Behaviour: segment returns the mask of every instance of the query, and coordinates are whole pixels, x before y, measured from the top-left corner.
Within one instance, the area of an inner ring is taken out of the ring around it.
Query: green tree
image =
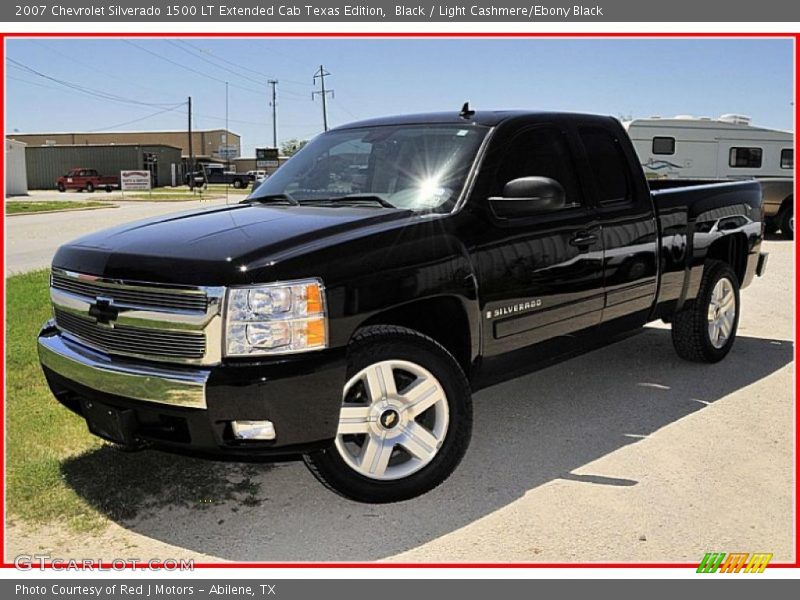
[[[308,142],[308,140],[290,139],[285,141],[280,144],[281,155],[286,156],[291,156],[304,147]]]

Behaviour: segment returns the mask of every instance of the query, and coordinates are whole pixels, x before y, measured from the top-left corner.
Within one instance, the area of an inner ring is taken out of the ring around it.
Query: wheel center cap
[[[399,413],[393,409],[388,409],[381,414],[379,418],[379,422],[384,429],[391,429],[399,423],[400,419]]]

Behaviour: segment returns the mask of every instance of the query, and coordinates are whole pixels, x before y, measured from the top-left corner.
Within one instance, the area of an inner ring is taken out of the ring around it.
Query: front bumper
[[[307,452],[329,445],[336,434],[345,376],[344,351],[328,350],[256,363],[238,362],[203,368],[166,365],[113,357],[88,348],[59,332],[49,322],[40,332],[38,343],[40,361],[50,388],[59,402],[82,416],[91,418],[89,408],[96,402],[120,412],[126,440],[147,443],[175,451],[242,458]],[[234,437],[231,424],[235,420],[269,420],[277,432],[274,440],[239,440]]]

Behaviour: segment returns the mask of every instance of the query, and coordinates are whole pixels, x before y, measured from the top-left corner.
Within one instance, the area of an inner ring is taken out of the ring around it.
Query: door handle
[[[580,232],[570,239],[569,243],[573,246],[581,248],[590,246],[594,244],[598,241],[598,237],[594,234],[587,232]]]

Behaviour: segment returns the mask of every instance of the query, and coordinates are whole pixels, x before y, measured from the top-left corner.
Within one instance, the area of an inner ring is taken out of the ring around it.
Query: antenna
[[[475,110],[472,110],[469,105],[469,100],[463,104],[463,105],[459,114],[460,118],[468,119],[475,115]]]

